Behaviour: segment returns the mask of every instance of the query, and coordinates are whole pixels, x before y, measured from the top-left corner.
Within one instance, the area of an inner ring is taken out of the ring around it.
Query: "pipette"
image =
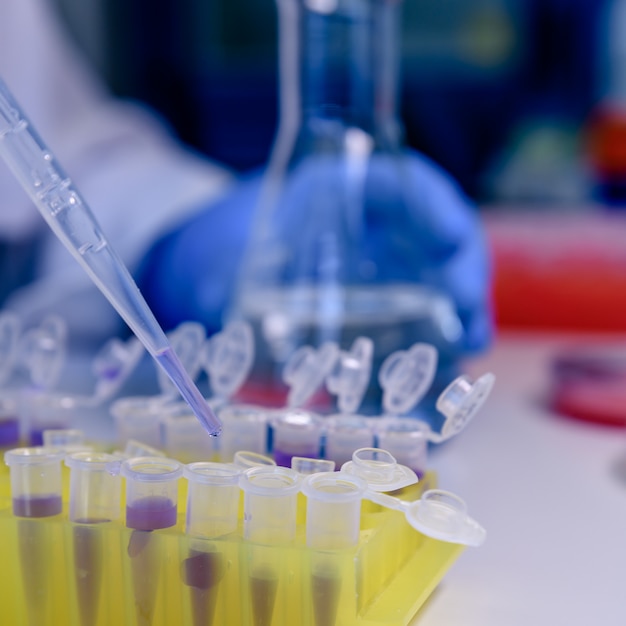
[[[185,370],[122,261],[107,240],[88,206],[28,121],[4,82],[0,78],[0,154],[37,207],[50,227],[109,301],[169,377],[209,433],[217,437],[221,431],[221,424]]]

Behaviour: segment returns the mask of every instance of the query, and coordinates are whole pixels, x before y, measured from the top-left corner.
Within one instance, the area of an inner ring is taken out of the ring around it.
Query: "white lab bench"
[[[550,361],[559,348],[572,343],[571,337],[512,334],[502,334],[489,354],[468,366],[471,374],[493,371],[498,379],[486,405],[464,432],[432,453],[431,466],[439,473],[439,487],[455,492],[467,502],[469,514],[488,529],[485,545],[465,550],[410,626],[591,626],[625,626],[626,618],[626,430],[568,419],[551,412],[544,402],[549,383]]]

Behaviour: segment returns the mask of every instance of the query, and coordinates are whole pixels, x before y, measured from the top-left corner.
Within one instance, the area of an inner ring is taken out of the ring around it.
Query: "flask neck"
[[[399,15],[401,4],[400,0],[278,0],[280,26],[281,124],[300,126],[312,133],[327,121],[362,129],[377,140],[397,145],[400,131],[397,109],[399,74],[398,50],[399,46]]]

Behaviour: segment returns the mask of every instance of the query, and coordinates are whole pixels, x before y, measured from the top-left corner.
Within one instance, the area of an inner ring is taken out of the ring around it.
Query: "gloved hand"
[[[368,281],[400,280],[422,282],[449,296],[456,306],[465,331],[461,352],[466,353],[484,348],[489,343],[492,327],[489,300],[489,267],[487,251],[478,215],[451,178],[423,156],[407,150],[399,164],[389,157],[373,155],[368,163],[366,177],[353,172],[348,192],[356,200],[362,197],[364,209],[358,242],[363,248],[355,264],[374,257],[378,261]],[[230,301],[244,250],[249,239],[251,222],[260,191],[262,174],[256,173],[240,181],[229,194],[156,244],[147,258],[139,278],[140,287],[161,323],[168,329],[189,318],[202,321],[210,332],[221,327],[223,311]],[[332,222],[336,200],[346,193],[345,171],[319,162],[299,168],[285,184],[284,202],[276,211],[275,224],[284,236],[305,246],[305,240],[318,234],[325,217]],[[306,205],[320,190],[320,184],[325,185],[328,198],[335,199],[308,211]],[[345,223],[336,225],[355,234]]]

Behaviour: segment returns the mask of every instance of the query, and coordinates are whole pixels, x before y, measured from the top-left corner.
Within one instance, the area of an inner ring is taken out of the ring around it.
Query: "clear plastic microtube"
[[[163,396],[152,397],[148,396],[124,397],[116,401],[111,405],[110,412],[114,419],[116,430],[117,440],[120,446],[124,446],[128,440],[133,439],[153,447],[161,448],[161,434],[160,419],[166,411]]]
[[[300,478],[297,472],[289,468],[277,467],[258,467],[249,469],[240,476],[239,484],[244,493],[244,535],[246,539],[260,544],[273,545],[287,543],[294,539],[296,528],[296,511],[297,495],[300,489]]]
[[[35,393],[33,394],[25,394],[21,410],[22,420],[26,430],[28,442],[32,446],[39,446],[43,444],[43,431],[48,430],[66,430],[71,429],[80,422],[85,423],[96,410],[88,397],[69,394],[55,393]]]
[[[126,526],[135,530],[150,531],[175,526],[177,522],[178,480],[182,475],[182,465],[175,460],[159,457],[138,457],[122,461],[119,471],[126,480]]]
[[[117,460],[115,456],[103,453],[83,451],[73,453],[66,457],[65,463],[70,469],[70,488],[69,517],[70,521],[83,524],[92,524],[118,520],[121,514],[121,479],[119,475],[112,475],[107,469]]]
[[[177,402],[164,408],[160,421],[162,445],[168,455],[186,463],[212,460],[215,454],[215,444],[216,440],[209,435],[198,421],[193,413],[186,403]]]
[[[44,447],[50,448],[54,448],[66,454],[70,454],[75,452],[88,451],[93,447],[85,443],[84,431],[77,429],[53,429],[51,430],[44,430],[42,436]]]
[[[307,546],[317,550],[335,550],[353,547],[359,542],[361,501],[368,484],[360,477],[339,472],[324,472],[310,475],[303,480],[302,491],[307,498],[306,537]]]
[[[302,492],[306,498],[306,545],[312,549],[310,565],[312,609],[315,617],[314,624],[346,624],[348,616],[341,616],[341,599],[343,584],[340,562],[334,557],[339,551],[354,548],[358,543],[360,531],[361,501],[368,484],[357,476],[339,472],[314,473],[303,480]]]
[[[296,525],[297,498],[300,487],[300,476],[292,469],[276,466],[251,468],[241,475],[239,483],[244,493],[244,536],[249,542],[244,568],[247,573],[248,585],[244,588],[249,595],[253,614],[247,623],[259,624],[274,624],[274,610],[282,611],[293,595],[290,591],[289,579],[291,575],[285,559],[285,552],[276,548],[291,543],[295,537]]]
[[[4,456],[5,462],[10,468],[11,493],[13,514],[18,517],[33,518],[50,517],[62,512],[62,492],[61,461],[64,455],[58,451],[42,447],[31,447],[29,448],[19,448],[7,451]]]
[[[106,597],[104,590],[110,579],[105,572],[105,556],[107,549],[106,535],[101,532],[100,527],[108,522],[118,520],[121,514],[121,478],[117,475],[112,475],[108,470],[110,464],[116,462],[116,457],[108,454],[81,451],[73,453],[66,457],[65,462],[70,471],[69,519],[73,522],[72,535],[74,570],[77,606],[80,616],[80,623],[85,625],[96,624],[103,611],[107,612],[107,607],[102,607],[101,597]]]
[[[258,406],[246,405],[226,405],[218,413],[223,425],[222,435],[219,440],[219,454],[221,462],[231,462],[236,452],[240,450],[244,450],[261,454],[265,454],[267,450],[268,417],[269,411]]]
[[[191,536],[209,539],[226,535],[235,531],[238,523],[239,487],[239,478],[243,470],[232,465],[208,462],[198,462],[187,465],[183,468],[183,474],[188,482],[187,510],[186,515],[186,533]]]
[[[377,420],[355,415],[338,414],[324,419],[325,434],[324,457],[333,461],[339,466],[351,459],[355,449],[374,446],[374,425]]]
[[[319,458],[321,454],[321,443],[323,428],[323,422],[320,416],[312,412],[299,409],[288,409],[276,412],[271,419],[273,432],[273,456],[279,466],[290,467],[292,456],[300,456],[310,458]]]
[[[430,431],[425,423],[419,420],[408,417],[384,417],[376,421],[376,435],[378,448],[386,450],[395,458],[397,462],[409,467],[421,478],[427,470],[428,462],[428,436]]]
[[[239,477],[243,470],[231,464],[200,462],[186,465],[182,471],[188,482],[188,490],[186,520],[186,533],[192,538],[189,545],[189,551],[181,565],[181,574],[183,582],[188,588],[193,624],[199,626],[210,626],[233,621],[230,612],[235,607],[219,598],[225,594],[219,593],[222,581],[227,574],[229,561],[224,544],[210,540],[233,533],[237,529],[239,501]]]

